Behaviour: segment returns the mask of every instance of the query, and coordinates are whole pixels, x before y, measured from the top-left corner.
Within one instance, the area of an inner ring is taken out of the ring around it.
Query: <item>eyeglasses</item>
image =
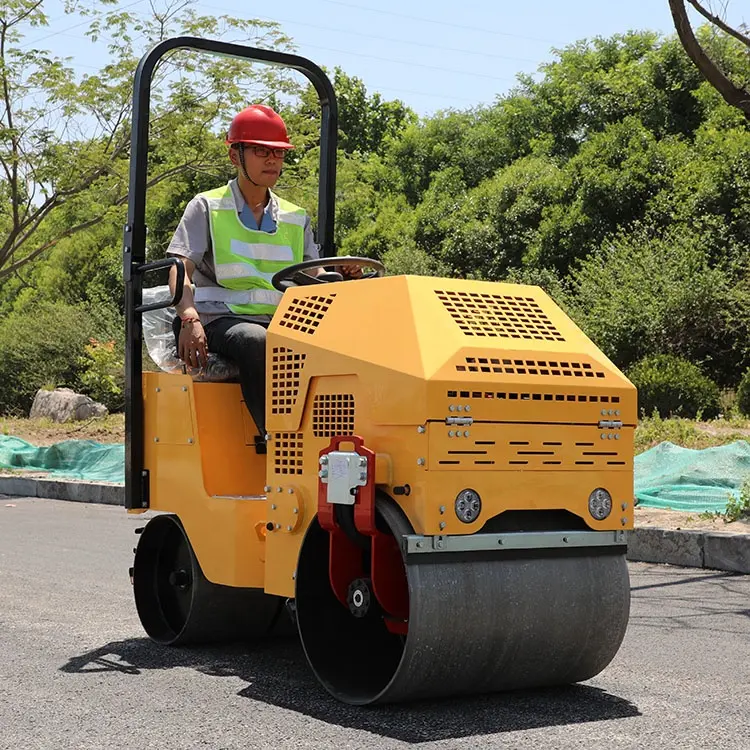
[[[260,158],[267,158],[271,155],[275,158],[280,159],[285,159],[287,149],[279,148],[270,148],[263,146],[249,144],[245,144],[245,149],[251,151],[256,156]]]

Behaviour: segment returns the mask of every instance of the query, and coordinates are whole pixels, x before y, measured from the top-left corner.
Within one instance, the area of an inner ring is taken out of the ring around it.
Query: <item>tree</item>
[[[158,40],[181,34],[219,38],[231,32],[234,41],[284,50],[292,45],[276,23],[199,15],[192,7],[194,0],[168,0],[150,3],[152,14],[145,16],[114,6],[117,0],[98,0],[92,5],[69,0],[66,10],[88,16],[87,37],[108,42],[109,60],[97,73],[77,76],[67,60],[21,43],[30,28],[47,26],[43,0],[5,0],[0,15],[0,281],[7,278],[64,240],[103,221],[113,207],[124,206],[127,196],[132,80],[139,56]],[[224,130],[231,115],[251,98],[258,100],[298,90],[290,77],[267,66],[252,66],[240,61],[218,57],[199,58],[193,53],[178,50],[161,60],[153,81],[149,188],[187,172],[215,171],[221,144],[216,134]]]
[[[710,56],[695,34],[690,23],[684,0],[668,0],[677,33],[687,54],[706,79],[721,95],[727,103],[741,110],[750,121],[750,89],[747,84],[747,79],[741,83],[734,82],[729,72],[722,69],[721,63]],[[750,49],[750,36],[726,23],[721,17],[711,12],[697,0],[688,0],[691,6],[712,24]]]

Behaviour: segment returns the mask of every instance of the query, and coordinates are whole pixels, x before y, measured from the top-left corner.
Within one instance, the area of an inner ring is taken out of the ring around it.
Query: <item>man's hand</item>
[[[206,366],[208,354],[206,334],[200,321],[193,319],[183,321],[179,337],[179,349],[178,353],[181,360],[190,366],[196,368],[200,368]]]
[[[360,279],[363,275],[363,270],[361,266],[350,264],[345,264],[336,266],[335,270],[341,274],[346,279]]]

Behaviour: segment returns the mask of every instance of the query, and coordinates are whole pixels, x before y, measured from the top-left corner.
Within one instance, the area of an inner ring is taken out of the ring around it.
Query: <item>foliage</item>
[[[645,358],[634,365],[628,372],[628,377],[638,390],[638,400],[641,413],[648,414],[658,413],[660,417],[681,416],[692,418],[699,416],[713,418],[719,414],[719,390],[715,383],[705,376],[695,364],[671,355],[656,355]]]
[[[93,316],[84,308],[63,303],[46,303],[24,312],[15,312],[0,321],[0,414],[27,414],[37,391],[42,388],[66,386],[80,391],[82,385],[80,360],[90,339],[98,334],[96,323]]]
[[[733,522],[750,516],[750,474],[743,481],[738,498],[733,495],[729,497],[724,515],[726,522]]]
[[[289,47],[290,42],[275,22],[198,15],[192,1],[170,0],[152,3],[149,15],[138,14],[137,9],[113,7],[112,0],[97,0],[88,7],[71,1],[67,10],[80,10],[88,21],[87,37],[108,42],[109,58],[99,72],[78,76],[66,60],[23,43],[27,30],[49,24],[40,0],[6,0],[0,15],[0,84],[4,100],[0,115],[0,229],[0,279],[9,276],[63,240],[106,219],[111,208],[123,206],[127,199],[127,160],[129,155],[132,78],[140,54],[160,39],[185,34],[218,38],[230,32],[236,41],[251,41],[257,46]],[[200,58],[181,50],[162,58],[153,77],[151,107],[151,138],[155,145],[150,156],[149,185],[154,186],[172,176],[191,170],[211,170],[216,163],[219,143],[215,130],[224,129],[231,113],[245,103],[249,91],[260,97],[297,90],[274,68],[253,66],[225,57]]]
[[[573,317],[599,347],[623,369],[647,355],[666,353],[704,364],[705,371],[723,385],[734,385],[736,370],[748,361],[747,342],[750,331],[750,295],[737,293],[730,274],[719,267],[712,267],[709,261],[710,248],[700,234],[685,230],[672,230],[659,237],[644,228],[635,228],[630,234],[622,234],[604,243],[599,251],[588,257],[572,275],[570,302]]]
[[[122,352],[117,351],[114,340],[102,342],[92,337],[84,349],[85,353],[79,363],[81,367],[80,380],[85,393],[95,400],[105,405],[111,413],[123,409],[124,374],[124,357]]]
[[[750,417],[750,368],[744,374],[738,386],[736,397],[736,406],[740,413],[745,416]]]
[[[656,411],[651,416],[642,415],[635,430],[634,443],[636,455],[665,441],[687,448],[700,449],[729,444],[738,440],[747,440],[750,435],[750,421],[720,418],[702,424],[695,421],[680,417],[661,418]]]

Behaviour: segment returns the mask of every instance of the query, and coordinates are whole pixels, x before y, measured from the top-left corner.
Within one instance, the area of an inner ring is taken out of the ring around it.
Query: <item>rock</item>
[[[45,390],[39,390],[36,395],[30,411],[29,418],[34,419],[46,417],[56,422],[79,421],[107,415],[108,411],[106,407],[87,396],[79,394],[68,388],[58,388],[53,391]]]

